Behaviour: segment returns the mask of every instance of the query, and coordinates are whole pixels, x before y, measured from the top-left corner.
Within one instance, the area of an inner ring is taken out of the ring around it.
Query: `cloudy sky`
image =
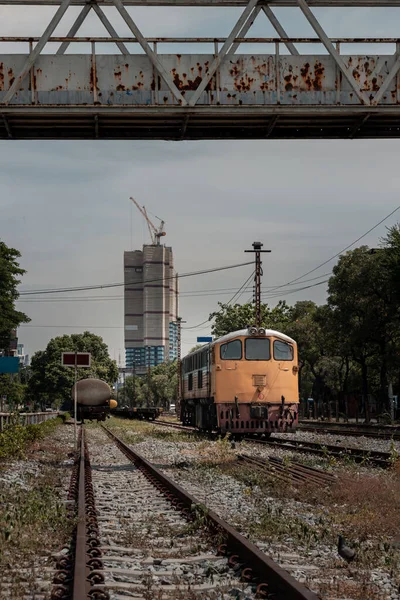
[[[123,251],[148,243],[148,232],[141,216],[128,200],[131,195],[166,222],[166,243],[173,246],[177,271],[181,273],[243,262],[250,256],[243,253],[257,239],[273,252],[264,258],[264,289],[286,283],[309,271],[352,242],[400,204],[399,141],[370,141],[136,142],[15,142],[0,142],[0,239],[22,252],[21,264],[27,271],[19,289],[28,290],[123,282]],[[117,288],[59,296],[55,299],[20,301],[17,306],[32,318],[30,325],[19,328],[19,340],[30,354],[44,347],[52,336],[89,329],[104,337],[113,358],[124,357],[122,288]],[[227,36],[239,12],[234,9],[131,9],[145,35]],[[252,273],[249,266],[234,270],[181,280],[181,314],[189,327],[202,323],[216,307],[218,300],[227,301]],[[398,13],[395,9],[318,10],[318,15],[330,36],[397,36]],[[36,35],[42,33],[53,11],[47,8],[0,7],[1,35]],[[310,35],[309,26],[297,10],[283,9],[277,12],[291,36]],[[326,299],[326,284],[295,293],[286,287],[281,297],[291,303],[309,298],[321,303]],[[197,335],[208,335],[208,327],[184,331],[183,352],[195,344]],[[261,18],[249,35],[273,35],[266,19]],[[82,28],[80,35],[104,34],[93,18]],[[364,240],[368,245],[375,246],[386,232],[383,224]],[[78,12],[73,8],[56,32],[65,33]],[[108,15],[123,36],[127,31],[111,10]],[[334,261],[306,279],[329,273]],[[0,52],[11,52],[11,45],[1,45]],[[252,295],[250,290],[240,298],[244,302]],[[396,214],[386,224],[396,223]],[[380,52],[393,52],[388,46]]]

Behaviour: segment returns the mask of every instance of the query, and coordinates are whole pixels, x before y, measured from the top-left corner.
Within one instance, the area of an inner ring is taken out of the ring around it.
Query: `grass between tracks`
[[[36,435],[34,445],[30,442],[29,460],[12,463],[12,478],[6,472],[0,488],[0,598],[4,597],[1,592],[7,590],[7,598],[19,600],[25,596],[27,591],[31,593],[37,591],[34,586],[35,578],[43,576],[43,567],[50,566],[50,555],[70,539],[74,523],[67,519],[66,509],[62,499],[64,495],[62,487],[70,473],[62,463],[66,459],[68,448],[65,447],[65,439],[57,435],[61,428],[55,430],[56,424],[54,419],[51,427],[41,428],[40,440]],[[43,438],[45,433],[50,434]]]
[[[161,441],[170,442],[197,442],[201,437],[195,433],[188,433],[184,431],[155,425],[147,421],[121,419],[121,418],[112,417],[106,421],[105,426],[108,428],[123,441],[131,444],[136,443],[140,443],[150,438]]]

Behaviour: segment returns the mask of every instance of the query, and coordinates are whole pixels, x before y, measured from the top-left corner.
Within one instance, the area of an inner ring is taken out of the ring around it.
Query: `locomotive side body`
[[[298,386],[297,344],[294,340],[279,332],[270,330],[251,328],[228,334],[184,358],[182,362],[182,395],[181,418],[183,422],[204,429],[216,429],[224,433],[228,432],[244,434],[249,433],[269,434],[275,432],[295,431],[298,420],[298,405],[299,401]]]

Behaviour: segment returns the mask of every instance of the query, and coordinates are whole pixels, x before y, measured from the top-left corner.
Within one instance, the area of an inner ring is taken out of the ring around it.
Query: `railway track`
[[[368,437],[374,439],[386,439],[400,440],[400,432],[398,428],[389,429],[383,429],[375,428],[375,426],[367,427],[357,427],[345,424],[340,425],[336,423],[303,423],[299,422],[298,431],[337,435],[339,436]]]
[[[75,497],[77,520],[74,560],[69,557],[59,563],[51,598],[81,600],[124,600],[134,598],[146,600],[181,599],[219,599],[233,597],[232,590],[246,590],[246,598],[268,598],[276,600],[317,600],[318,596],[292,577],[288,573],[212,511],[204,508],[181,487],[105,428],[90,431],[89,441],[82,426],[80,440],[80,452],[72,475],[70,491]]]
[[[334,475],[316,468],[310,467],[294,461],[287,464],[281,459],[276,457],[269,457],[265,459],[244,454],[238,456],[239,461],[257,468],[261,471],[265,472],[274,478],[286,481],[290,480],[296,483],[310,483],[324,487],[337,482],[338,478]]]
[[[243,438],[246,442],[268,445],[295,452],[308,453],[319,455],[325,457],[331,456],[339,459],[350,458],[358,463],[363,463],[376,466],[383,468],[388,468],[392,466],[393,462],[393,458],[391,454],[386,452],[364,450],[347,446],[331,445],[322,444],[317,442],[307,442],[298,440],[275,438],[270,438],[261,439],[255,438]],[[196,432],[196,428],[181,425],[176,423],[171,423],[155,420],[154,424],[168,427],[189,432]]]
[[[314,442],[306,442],[298,440],[284,440],[280,438],[259,439],[253,438],[243,438],[246,442],[267,445],[295,452],[308,453],[319,455],[325,457],[346,458],[350,458],[358,463],[362,463],[369,464],[383,468],[388,468],[392,466],[392,458],[391,453],[375,451],[369,451],[351,447],[332,445],[324,445]]]

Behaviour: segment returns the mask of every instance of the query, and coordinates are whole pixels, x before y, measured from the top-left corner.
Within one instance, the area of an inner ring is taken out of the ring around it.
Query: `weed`
[[[54,419],[50,419],[40,424],[23,426],[18,423],[18,418],[17,414],[14,420],[8,425],[0,435],[0,460],[12,458],[21,459],[25,458],[27,448],[33,443],[41,440],[52,432],[57,426],[63,422],[63,417],[58,417]]]

